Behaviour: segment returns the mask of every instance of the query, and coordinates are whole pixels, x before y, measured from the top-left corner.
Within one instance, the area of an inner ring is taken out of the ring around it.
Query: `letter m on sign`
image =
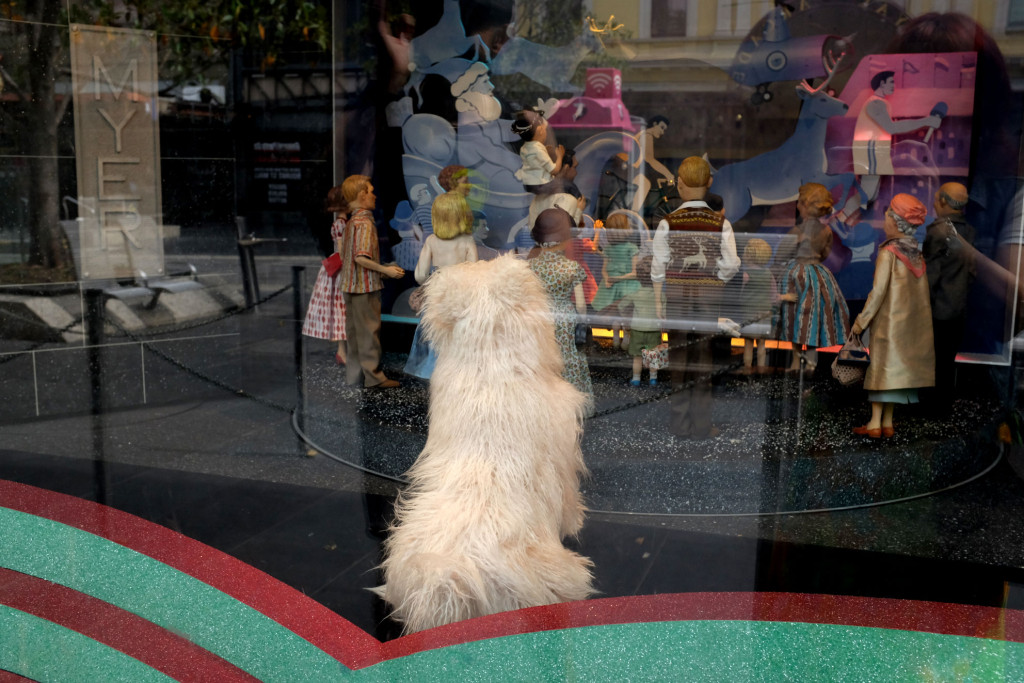
[[[95,100],[101,99],[101,78],[108,84],[110,91],[114,93],[114,99],[119,101],[125,87],[131,78],[132,86],[130,93],[134,95],[139,92],[138,75],[138,65],[136,59],[127,60],[124,75],[119,84],[115,84],[104,64],[100,55],[93,55],[93,80],[95,84]]]

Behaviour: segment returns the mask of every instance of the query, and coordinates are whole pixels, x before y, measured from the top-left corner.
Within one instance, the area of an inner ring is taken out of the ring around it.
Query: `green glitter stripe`
[[[368,681],[524,681],[781,681],[867,681],[1024,681],[1024,644],[977,638],[875,628],[797,623],[741,621],[686,621],[599,626],[512,636],[468,643],[387,661],[354,673]]]
[[[129,656],[70,629],[4,605],[0,605],[0,670],[5,670],[36,681],[63,683],[67,681],[123,681],[131,683],[144,683],[150,681],[169,681],[173,680],[160,672]]]
[[[349,671],[344,665],[281,625],[230,596],[190,576],[135,551],[84,531],[46,519],[0,507],[0,566],[66,586],[131,612],[184,637],[263,681],[297,681],[334,680]]]

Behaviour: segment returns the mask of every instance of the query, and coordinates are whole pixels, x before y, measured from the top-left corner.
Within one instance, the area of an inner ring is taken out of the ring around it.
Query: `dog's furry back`
[[[408,473],[411,484],[396,504],[396,522],[385,545],[384,585],[376,590],[393,608],[393,616],[412,632],[476,616],[525,607],[587,598],[591,592],[590,560],[566,549],[560,539],[580,530],[584,511],[579,492],[579,478],[585,471],[579,444],[585,396],[561,377],[562,364],[544,287],[523,261],[507,255],[492,261],[462,264],[438,270],[426,284],[422,323],[437,355],[431,386],[428,442]]]

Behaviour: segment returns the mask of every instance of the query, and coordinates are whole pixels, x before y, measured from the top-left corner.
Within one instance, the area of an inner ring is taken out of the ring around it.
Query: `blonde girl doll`
[[[741,299],[743,307],[743,316],[741,323],[745,325],[770,320],[773,313],[777,310],[779,299],[776,280],[767,266],[772,256],[772,247],[762,238],[751,238],[745,246],[742,259],[742,282]],[[756,337],[756,367],[754,364],[755,338],[750,336],[744,338],[744,368],[763,367],[767,365],[765,341],[765,335]]]
[[[423,284],[435,269],[466,262],[475,262],[478,258],[476,245],[473,236],[473,218],[471,210],[463,194],[457,191],[450,191],[435,198],[431,210],[431,219],[434,231],[424,242],[414,274],[417,284]],[[410,354],[405,367],[405,373],[429,380],[432,373],[436,357],[428,343],[421,338],[421,328],[417,326]]]

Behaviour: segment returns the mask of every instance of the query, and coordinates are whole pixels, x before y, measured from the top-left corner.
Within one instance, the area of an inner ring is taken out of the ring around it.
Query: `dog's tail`
[[[406,633],[419,631],[488,613],[486,591],[483,579],[474,563],[431,553],[418,553],[396,562],[390,557],[384,564],[385,584],[374,591],[393,607],[392,617],[403,623]]]

